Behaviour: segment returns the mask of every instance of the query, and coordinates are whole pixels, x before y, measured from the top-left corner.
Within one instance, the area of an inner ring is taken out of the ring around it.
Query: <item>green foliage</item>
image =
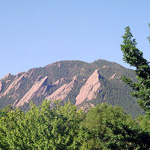
[[[140,127],[146,132],[150,133],[150,115],[147,115],[147,114],[143,116],[139,115],[138,119],[137,117],[137,122],[138,122]]]
[[[149,143],[150,136],[140,129],[137,124],[129,115],[125,114],[123,110],[120,107],[116,106],[114,107],[110,105],[106,104],[101,104],[103,105],[98,105],[90,110],[82,124],[82,126],[88,130],[88,137],[86,141],[82,144],[81,149],[96,150],[102,150],[106,149],[117,150],[124,149],[122,150],[137,149],[142,149],[142,150],[146,149],[150,146]],[[145,142],[143,139],[143,135],[146,135],[147,140]]]
[[[1,117],[0,122],[0,148],[5,149],[20,150],[20,149],[24,150],[29,149],[40,149],[38,150],[51,149],[57,150],[66,149],[75,149],[78,145],[77,137],[79,128],[79,124],[81,120],[82,112],[76,110],[76,107],[71,105],[72,104],[68,103],[63,107],[57,104],[56,105],[51,111],[50,102],[51,101],[47,102],[46,99],[39,108],[33,104],[31,104],[31,108],[28,112],[24,113],[19,109],[18,108],[13,111],[8,112],[8,113],[7,117]]]
[[[125,83],[119,81],[121,80],[120,79],[116,80],[112,80],[111,82],[104,79],[105,80],[101,80],[100,78],[100,83],[102,83],[102,87],[104,85],[104,87],[101,88],[104,90],[101,90],[98,94],[96,99],[90,101],[90,103],[93,103],[94,105],[103,103],[107,102],[107,103],[112,105],[115,106],[117,105],[121,107],[125,110],[126,113],[131,114],[133,118],[139,117],[137,116],[140,114],[144,114],[144,112],[139,106],[137,103],[137,100],[130,95],[130,94],[132,91],[132,89],[127,86],[129,85],[125,85]],[[119,84],[118,83],[118,82],[121,82]]]
[[[135,67],[135,72],[137,76],[137,82],[133,82],[132,79],[126,78],[127,77],[122,77],[123,81],[129,85],[135,92],[132,93],[132,95],[139,99],[139,104],[145,111],[149,111],[150,109],[150,69],[149,62],[143,57],[143,53],[136,47],[137,44],[135,39],[133,39],[133,36],[131,32],[129,27],[126,27],[125,29],[125,33],[123,37],[123,44],[121,45],[121,49],[123,53],[123,60],[127,63],[134,67]]]
[[[7,113],[12,110],[14,109],[12,105],[7,105],[6,107],[0,110],[0,117],[4,117],[7,116]]]
[[[0,117],[0,149],[5,150],[25,150],[29,149],[34,150],[115,150],[125,149],[130,150],[131,149],[142,150],[147,150],[150,146],[150,126],[146,127],[147,122],[148,120],[143,117],[139,118],[135,121],[128,115],[118,106],[114,107],[110,105],[106,104],[98,105],[94,108],[91,108],[87,114],[80,110],[77,110],[76,106],[74,106],[70,103],[67,103],[63,106],[60,105],[60,102],[53,103],[49,101],[44,100],[42,104],[38,108],[32,101],[30,104],[31,109],[25,113],[18,108],[14,110],[7,109],[7,115]]]

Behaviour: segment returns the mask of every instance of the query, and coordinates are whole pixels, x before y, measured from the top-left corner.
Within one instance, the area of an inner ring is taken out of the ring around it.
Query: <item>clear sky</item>
[[[122,60],[122,53],[120,49],[120,45],[122,42],[122,37],[124,33],[124,29],[126,26],[130,26],[132,32],[138,43],[138,48],[143,52],[146,59],[150,60],[150,45],[147,39],[150,34],[150,30],[148,27],[148,23],[150,23],[150,0],[77,0],[0,0],[0,78],[1,78],[8,73],[16,74],[19,72],[26,71],[35,67],[42,67],[57,61],[64,60],[79,60],[89,62],[99,59],[104,59],[110,61],[116,62],[126,67],[129,67]]]

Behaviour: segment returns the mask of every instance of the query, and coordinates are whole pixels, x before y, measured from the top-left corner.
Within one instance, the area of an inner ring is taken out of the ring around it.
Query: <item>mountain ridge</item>
[[[83,107],[87,105],[92,106],[97,104],[106,102],[113,105],[118,105],[122,107],[129,113],[135,115],[143,112],[138,105],[136,100],[130,96],[131,89],[125,84],[119,78],[124,75],[133,79],[136,80],[133,70],[124,67],[114,62],[110,62],[105,60],[100,59],[90,63],[85,62],[77,60],[60,61],[38,68],[33,68],[25,72],[22,72],[15,75],[8,74],[0,80],[0,108],[4,107],[8,104],[12,104],[13,106],[20,107],[20,106],[25,110],[26,110],[31,99],[35,104],[39,105],[45,98],[53,100],[55,99],[59,99],[63,102],[70,100],[71,102],[79,107]]]

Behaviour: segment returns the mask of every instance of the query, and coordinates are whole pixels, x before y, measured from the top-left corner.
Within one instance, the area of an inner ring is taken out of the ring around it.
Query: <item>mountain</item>
[[[116,63],[103,60],[97,60],[92,63],[88,63],[80,61],[60,61],[46,66],[42,68],[33,68],[26,72],[22,72],[15,75],[8,74],[0,80],[0,108],[4,108],[7,104],[11,104],[16,107],[20,107],[24,110],[27,110],[29,107],[29,101],[31,100],[37,105],[41,104],[42,100],[46,99],[55,100],[61,100],[63,103],[69,101],[74,104],[81,108],[86,109],[95,105],[99,103],[104,103],[106,102],[113,105],[118,105],[124,108],[126,112],[136,116],[143,113],[142,109],[138,105],[136,99],[130,96],[131,89],[124,83],[119,78],[124,75],[135,80],[136,80],[133,70],[127,69],[120,65]]]

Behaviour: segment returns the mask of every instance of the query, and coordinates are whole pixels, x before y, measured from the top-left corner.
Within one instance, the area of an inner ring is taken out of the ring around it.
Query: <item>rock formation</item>
[[[47,86],[43,83],[45,83],[47,79],[47,76],[42,79],[34,83],[30,90],[26,93],[22,99],[16,104],[16,107],[22,106],[25,102],[29,102],[29,100],[31,100],[36,94],[36,96],[40,96],[40,94],[44,94],[46,90]]]
[[[7,95],[13,88],[15,91],[19,88],[20,84],[21,86],[21,81],[24,77],[24,74],[19,77],[17,76],[14,80],[9,86],[4,93],[0,95],[0,98],[3,96]]]
[[[93,74],[89,77],[87,81],[82,87],[80,90],[80,91],[77,97],[76,98],[76,104],[74,105],[77,105],[81,103],[85,100],[89,100],[87,101],[91,100],[97,96],[96,93],[100,87],[101,85],[99,81],[99,78],[98,69],[96,69]]]
[[[61,100],[65,101],[69,100],[79,108],[87,109],[88,107],[92,107],[98,103],[107,102],[110,104],[116,104],[126,108],[127,105],[131,108],[135,108],[132,112],[136,109],[136,114],[139,107],[135,101],[130,95],[131,90],[124,84],[120,81],[120,77],[126,74],[130,78],[134,78],[135,75],[133,71],[125,68],[115,63],[110,62],[103,60],[99,60],[92,63],[88,63],[80,61],[62,61],[51,64],[44,67],[36,68],[31,69],[26,72],[22,72],[15,75],[8,74],[0,80],[0,109],[5,107],[6,105],[11,104],[17,107],[22,106],[21,109],[28,110],[28,105],[23,105],[31,100],[37,105],[40,105],[43,100],[46,99],[57,100]]]
[[[72,90],[73,87],[75,82],[76,82],[76,77],[73,77],[73,80],[68,84],[64,84],[53,93],[49,96],[46,97],[46,99],[55,100],[63,100],[67,97],[68,93]]]
[[[7,78],[11,75],[9,72],[8,74],[4,76],[1,80],[5,80]]]
[[[0,80],[0,93],[2,90],[2,84]]]
[[[116,77],[116,73],[112,75],[109,79],[110,80],[115,78]]]

